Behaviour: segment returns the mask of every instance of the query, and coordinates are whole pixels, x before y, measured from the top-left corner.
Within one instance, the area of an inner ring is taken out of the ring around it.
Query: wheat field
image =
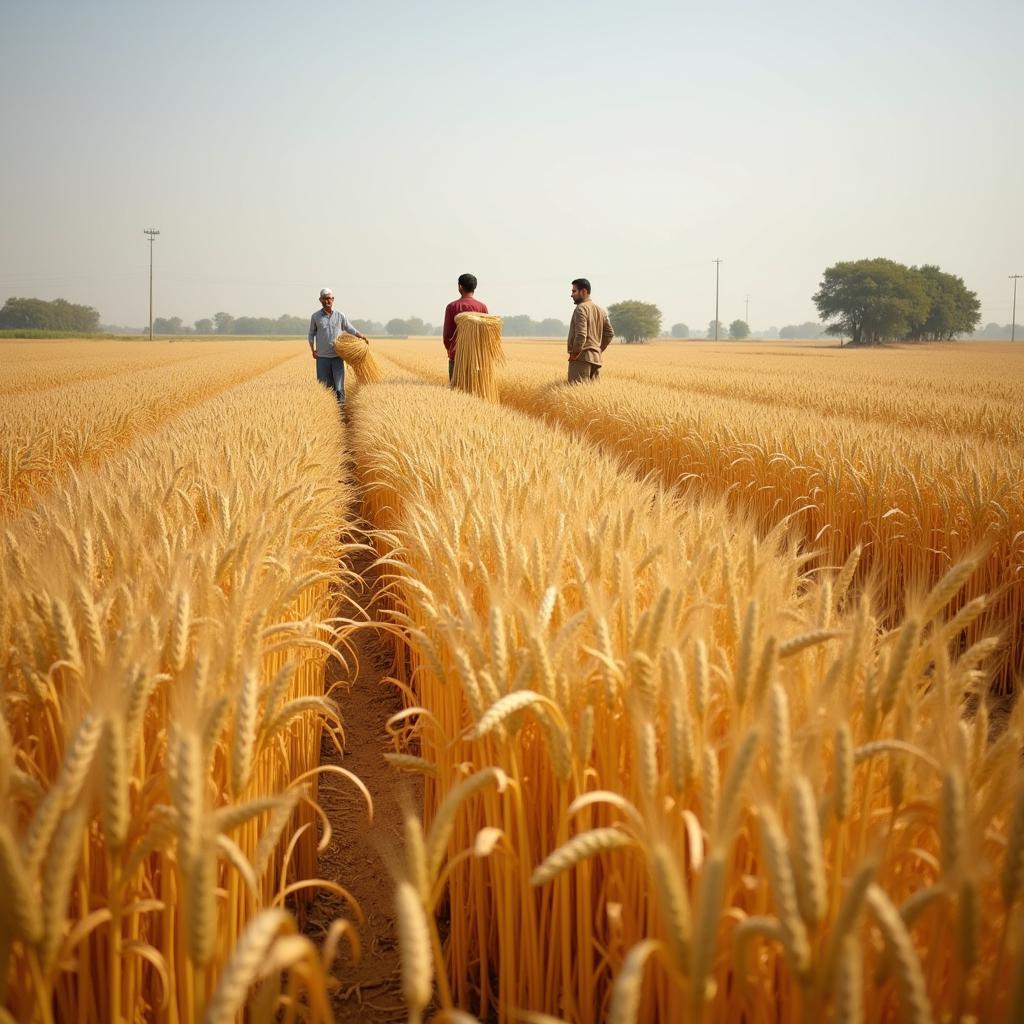
[[[402,701],[381,754],[395,770],[422,779],[423,805],[407,810],[394,887],[405,1019],[519,1022],[1017,1021],[1024,1018],[1024,713],[1014,698],[1024,666],[1024,355],[1008,345],[956,344],[873,351],[779,344],[612,346],[599,383],[567,388],[560,345],[506,342],[491,402],[449,388],[440,340],[372,342],[383,381],[350,386],[348,427],[315,381],[302,343],[123,346],[12,343],[0,377],[5,484],[0,512],[0,892],[0,1020],[328,1020],[339,940],[358,945],[355,907],[319,948],[300,932],[303,901],[347,880],[318,877],[317,846],[346,839],[317,829],[321,734],[344,745],[344,698],[324,691],[324,666],[359,624],[339,606],[357,538],[374,546],[380,591],[364,608],[389,644]],[[51,356],[60,352],[68,380],[52,383]]]
[[[7,494],[0,552],[2,666],[0,740],[0,1004],[12,1021],[234,1020],[252,985],[260,1019],[276,1019],[278,1003],[304,1001],[311,1019],[331,1020],[325,987],[330,968],[283,908],[288,895],[307,896],[315,883],[321,730],[341,742],[340,711],[323,689],[323,664],[338,633],[331,588],[343,581],[344,533],[353,497],[337,471],[343,432],[333,399],[311,381],[289,344],[249,352],[236,345],[180,355],[172,364],[175,385],[155,389],[151,354],[132,353],[130,375],[100,347],[89,386],[72,378],[66,387],[26,389],[20,372],[15,402],[3,401],[9,444],[29,449],[43,468]],[[62,439],[74,433],[103,442],[69,452]]]

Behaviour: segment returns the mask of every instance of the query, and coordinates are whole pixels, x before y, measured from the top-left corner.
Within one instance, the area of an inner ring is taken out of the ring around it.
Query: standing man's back
[[[489,313],[485,304],[475,299],[475,292],[478,282],[475,276],[469,273],[460,275],[457,284],[460,298],[449,303],[445,310],[442,338],[449,359],[449,382],[453,380],[455,354],[457,347],[457,326],[454,318],[460,313],[466,312]]]
[[[568,383],[597,380],[602,362],[602,354],[611,342],[614,334],[607,312],[590,299],[591,287],[589,280],[581,278],[573,281],[571,287],[571,296],[576,306],[571,321],[567,343],[569,361],[568,368]]]

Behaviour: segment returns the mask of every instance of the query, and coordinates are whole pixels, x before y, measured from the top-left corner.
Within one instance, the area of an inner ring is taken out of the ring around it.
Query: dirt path
[[[349,639],[358,660],[358,671],[350,691],[340,686],[333,694],[341,707],[347,746],[343,759],[326,741],[322,749],[323,764],[340,764],[357,775],[369,789],[374,803],[374,820],[368,823],[364,799],[353,786],[337,777],[326,776],[319,799],[335,833],[329,848],[320,858],[320,877],[338,882],[353,894],[367,918],[358,931],[363,953],[359,962],[353,964],[344,949],[333,971],[343,985],[334,997],[335,1021],[368,1024],[390,1024],[408,1019],[400,994],[400,965],[393,901],[392,859],[401,850],[403,798],[418,809],[422,799],[421,791],[408,776],[397,773],[382,759],[386,746],[386,721],[403,706],[397,689],[384,681],[392,669],[392,649],[379,633],[370,629],[360,629]],[[352,911],[341,899],[325,893],[310,908],[305,932],[319,944],[332,920],[339,916],[352,920]],[[358,553],[352,565],[363,581],[363,592],[354,597],[364,607],[377,592],[372,551]],[[350,676],[351,672],[332,661],[327,670],[327,687]]]

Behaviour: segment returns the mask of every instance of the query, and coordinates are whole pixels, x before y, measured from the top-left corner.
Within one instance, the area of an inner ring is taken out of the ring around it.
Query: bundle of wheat
[[[456,315],[457,344],[452,383],[454,387],[493,402],[498,400],[495,372],[496,367],[504,363],[504,354],[501,347],[501,318],[491,315],[466,312]]]
[[[346,332],[341,334],[335,341],[334,345],[337,355],[345,361],[352,369],[359,383],[364,384],[378,383],[383,380],[383,374],[370,350],[369,342]]]

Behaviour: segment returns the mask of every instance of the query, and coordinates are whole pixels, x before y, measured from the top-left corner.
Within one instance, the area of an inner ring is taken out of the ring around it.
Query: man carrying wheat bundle
[[[602,362],[602,353],[612,341],[614,334],[607,312],[590,299],[591,287],[589,279],[579,278],[571,282],[571,297],[576,305],[571,322],[567,342],[568,358],[568,383],[572,384],[587,381],[597,380]]]
[[[335,391],[339,406],[344,410],[345,398],[344,384],[345,374],[345,362],[335,351],[335,340],[344,332],[368,342],[367,338],[354,327],[343,312],[334,310],[334,294],[330,288],[322,288],[319,297],[322,309],[312,314],[308,335],[308,341],[316,366],[317,380]]]
[[[475,292],[478,282],[476,276],[466,273],[459,276],[457,284],[460,298],[449,303],[445,310],[442,338],[448,357],[449,382],[453,380],[457,342],[457,331],[456,316],[461,313],[470,312],[488,314],[487,305],[475,299]]]

